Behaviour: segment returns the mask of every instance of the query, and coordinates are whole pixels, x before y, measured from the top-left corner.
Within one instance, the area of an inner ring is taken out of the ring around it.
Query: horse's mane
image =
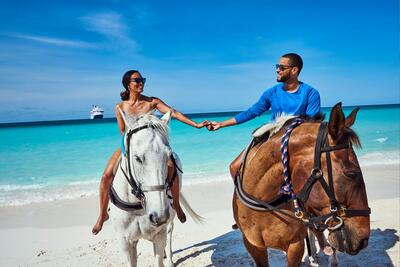
[[[319,112],[318,114],[317,112],[317,114],[313,116],[305,115],[305,114],[298,116],[300,118],[304,120],[304,122],[321,122],[325,120],[326,114],[324,113]]]
[[[306,115],[294,116],[283,114],[277,117],[274,123],[269,123],[262,126],[258,128],[253,132],[253,136],[255,139],[255,143],[262,142],[266,140],[271,136],[275,134],[282,129],[286,129],[292,122],[295,118],[301,118],[305,122],[311,122],[320,123],[325,120],[326,114],[324,113],[318,113],[313,116]],[[343,129],[342,134],[339,138],[339,142],[344,143],[349,143],[353,144],[358,147],[361,147],[361,143],[359,138],[355,131],[349,127],[345,126]]]
[[[169,128],[167,124],[168,123],[165,123],[151,112],[152,113],[147,113],[133,118],[127,117],[127,121],[129,124],[129,128],[133,129],[139,127],[146,125],[153,127],[160,133],[164,143],[169,145],[169,136],[168,132]]]
[[[342,130],[342,135],[338,137],[338,141],[341,143],[349,143],[354,145],[357,147],[361,148],[361,143],[359,138],[356,132],[352,129],[350,127],[344,126]],[[323,113],[317,113],[317,114],[313,116],[303,115],[298,116],[305,121],[303,122],[315,122],[319,123],[324,121],[327,114]],[[291,123],[293,119],[289,119],[285,124],[284,127],[287,127]]]

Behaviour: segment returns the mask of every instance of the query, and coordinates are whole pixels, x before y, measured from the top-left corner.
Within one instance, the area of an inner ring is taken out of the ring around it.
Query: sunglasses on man
[[[293,68],[294,66],[287,65],[277,64],[275,66],[277,70],[279,70],[283,71],[290,68]]]
[[[136,83],[140,83],[145,84],[146,80],[146,78],[132,78],[129,80]]]

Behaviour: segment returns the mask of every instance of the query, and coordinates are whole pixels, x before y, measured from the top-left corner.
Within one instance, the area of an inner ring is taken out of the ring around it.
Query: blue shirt
[[[238,124],[243,123],[260,115],[271,108],[272,114],[272,120],[274,120],[278,115],[283,113],[293,115],[300,115],[304,114],[312,116],[320,112],[320,96],[317,90],[304,83],[301,83],[297,91],[293,93],[285,91],[283,87],[283,82],[265,91],[257,102],[247,110],[242,112],[234,117],[237,123]]]

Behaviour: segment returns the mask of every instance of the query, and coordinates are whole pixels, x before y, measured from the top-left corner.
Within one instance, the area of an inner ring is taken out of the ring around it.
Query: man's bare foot
[[[103,223],[109,219],[109,216],[107,212],[105,216],[102,216],[100,215],[95,225],[93,226],[92,231],[93,234],[96,235],[101,231],[103,224]]]

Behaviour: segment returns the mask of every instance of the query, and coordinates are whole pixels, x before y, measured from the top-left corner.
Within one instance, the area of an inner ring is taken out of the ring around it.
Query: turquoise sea
[[[120,139],[116,122],[112,120],[105,120],[100,122],[86,121],[66,121],[56,124],[43,122],[36,125],[22,124],[11,126],[0,125],[0,206],[25,204],[34,202],[51,201],[58,199],[75,198],[97,193],[99,179],[110,156],[120,144]],[[184,184],[204,182],[229,179],[228,166],[231,161],[246,145],[250,141],[251,131],[270,120],[270,113],[265,115],[246,123],[232,127],[224,128],[215,132],[210,132],[205,129],[196,129],[174,120],[170,124],[170,135],[171,145],[174,151],[179,154],[183,164],[184,176]],[[385,105],[381,106],[362,106],[358,116],[354,128],[360,137],[363,147],[357,150],[358,157],[362,166],[378,164],[400,164],[400,105]],[[198,114],[192,116],[194,120],[199,121],[206,119],[219,121],[231,118],[232,114],[215,113],[206,115]],[[347,115],[351,112],[352,108],[348,107],[343,109]],[[329,116],[329,109],[322,109]]]

